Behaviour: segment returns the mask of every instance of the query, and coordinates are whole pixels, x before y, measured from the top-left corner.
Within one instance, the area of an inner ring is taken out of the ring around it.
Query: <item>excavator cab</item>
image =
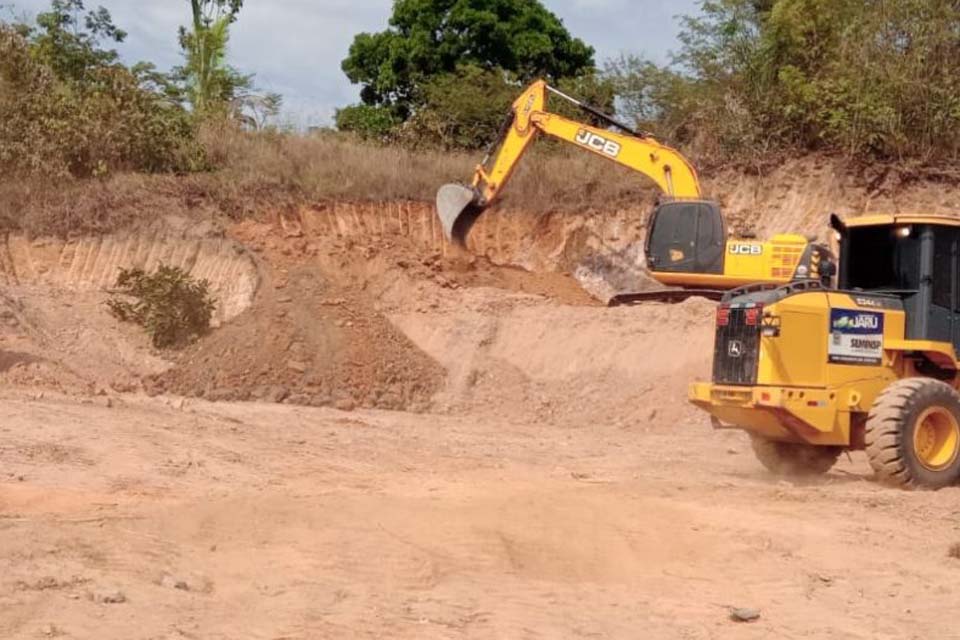
[[[669,201],[659,204],[650,216],[645,248],[647,267],[651,272],[714,274],[723,274],[726,233],[724,219],[716,202],[700,200]]]

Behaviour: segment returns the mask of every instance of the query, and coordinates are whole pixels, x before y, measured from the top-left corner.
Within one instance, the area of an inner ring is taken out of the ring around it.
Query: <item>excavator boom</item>
[[[446,238],[463,245],[474,222],[497,198],[507,183],[524,154],[539,134],[543,133],[575,145],[598,156],[617,163],[647,176],[657,184],[663,193],[672,198],[697,199],[701,194],[696,172],[683,156],[676,151],[594,109],[551,87],[541,80],[534,83],[515,101],[499,138],[475,171],[471,185],[447,184],[440,189],[437,196],[437,209]],[[619,133],[574,121],[546,111],[547,93],[557,94],[625,133]]]

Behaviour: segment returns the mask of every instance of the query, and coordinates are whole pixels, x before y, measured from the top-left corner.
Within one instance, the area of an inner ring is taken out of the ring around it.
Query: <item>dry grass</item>
[[[206,146],[213,161],[225,168],[218,175],[242,191],[281,190],[312,200],[344,199],[353,200],[407,200],[432,201],[438,187],[444,183],[469,180],[481,155],[433,150],[414,150],[360,143],[342,136],[330,134],[309,137],[228,133],[207,141]],[[516,206],[533,210],[567,210],[595,206],[609,206],[610,200],[623,199],[626,194],[642,192],[646,187],[643,178],[611,163],[579,151],[542,145],[526,158],[504,194]]]
[[[225,216],[236,220],[257,215],[267,209],[333,200],[368,201],[432,201],[438,187],[446,182],[467,181],[480,158],[474,154],[428,150],[421,151],[365,144],[334,134],[303,136],[267,133],[257,135],[228,130],[205,130],[202,140],[215,171],[181,176],[164,175],[120,174],[101,179],[57,181],[35,180],[0,181],[0,228],[38,234],[65,235],[107,232],[147,224],[166,214],[193,217]],[[644,199],[651,187],[643,178],[609,162],[572,149],[542,144],[525,159],[504,194],[504,203],[533,212],[554,211],[561,212],[614,207]]]

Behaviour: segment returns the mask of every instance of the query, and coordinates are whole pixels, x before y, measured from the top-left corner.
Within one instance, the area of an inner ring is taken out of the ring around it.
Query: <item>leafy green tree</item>
[[[509,110],[523,86],[514,76],[498,69],[488,70],[475,65],[461,65],[455,72],[439,75],[423,83],[420,89],[420,100],[415,112],[406,122],[401,123],[389,107],[374,105],[357,105],[338,111],[337,124],[339,129],[360,133],[363,137],[400,142],[406,146],[421,146],[476,150],[488,147],[496,139]],[[614,95],[612,84],[594,73],[572,78],[561,78],[557,84],[559,89],[601,109],[613,112]],[[596,123],[592,116],[565,101],[555,98],[548,105],[552,112],[586,122]],[[365,119],[360,123],[349,120],[361,113]]]
[[[374,105],[359,104],[345,107],[337,110],[335,116],[335,124],[339,130],[352,132],[363,139],[384,142],[389,141],[393,136],[396,128],[401,122],[389,107]]]
[[[79,81],[87,80],[89,73],[93,70],[118,63],[119,57],[115,50],[102,48],[102,41],[115,44],[124,42],[127,34],[113,24],[110,13],[102,7],[86,12],[83,0],[53,0],[49,11],[39,13],[36,18],[37,28],[23,27],[20,32],[32,40],[32,53],[37,60],[51,68],[58,78]]]
[[[281,94],[260,91],[254,86],[253,75],[244,74],[227,64],[227,54],[231,25],[236,21],[244,0],[189,0],[192,18],[190,29],[180,27],[179,41],[185,57],[185,64],[176,70],[185,87],[186,96],[194,113],[202,118],[213,116],[231,118],[253,129],[263,128],[269,119],[278,115],[283,103]]]
[[[90,176],[121,170],[166,171],[195,169],[202,159],[186,112],[147,82],[144,76],[120,64],[116,51],[101,46],[101,41],[119,42],[124,33],[113,24],[108,13],[101,9],[83,14],[83,3],[78,0],[53,0],[50,11],[39,15],[37,25],[0,25],[0,172],[10,175],[31,174]]]
[[[228,65],[226,61],[230,25],[235,22],[244,0],[189,0],[192,14],[191,28],[181,27],[179,33],[179,41],[186,60],[180,71],[185,80],[188,99],[195,113],[205,116],[216,110],[221,110],[232,102],[238,93],[252,89],[252,77],[240,73]]]
[[[399,140],[410,146],[423,145],[449,148],[474,149],[483,148],[495,139],[509,107],[516,97],[520,88],[499,70],[487,70],[475,65],[463,65],[454,72],[435,76],[421,86],[421,104],[399,132]]]
[[[731,156],[777,149],[829,149],[862,156],[901,157],[955,157],[960,150],[960,5],[953,0],[703,0],[699,14],[683,19],[682,46],[673,64],[663,68],[641,59],[624,59],[608,64],[608,73],[617,86],[621,101],[640,119],[653,119],[660,130],[679,132],[682,142],[693,143],[700,152]]]
[[[395,0],[389,29],[378,33],[362,33],[356,36],[342,67],[348,78],[360,86],[363,104],[392,106],[398,118],[405,119],[412,113],[420,99],[422,86],[441,75],[456,73],[458,66],[472,66],[488,71],[500,70],[514,74],[522,83],[540,75],[554,81],[564,77],[577,76],[594,68],[593,49],[579,39],[572,37],[560,20],[537,0],[493,0],[486,2],[471,0]]]

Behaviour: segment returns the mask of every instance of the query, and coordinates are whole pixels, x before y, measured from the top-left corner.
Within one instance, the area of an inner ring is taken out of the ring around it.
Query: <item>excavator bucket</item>
[[[457,184],[446,184],[438,190],[436,201],[437,210],[445,236],[452,242],[461,246],[465,245],[466,238],[474,223],[483,211],[484,207],[478,203],[479,197],[476,191],[472,188]]]

